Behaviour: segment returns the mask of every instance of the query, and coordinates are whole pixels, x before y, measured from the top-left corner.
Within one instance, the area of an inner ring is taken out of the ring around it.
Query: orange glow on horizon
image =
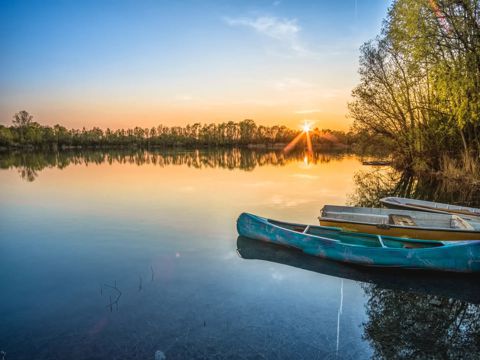
[[[0,124],[10,126],[13,115],[20,110],[26,110],[34,116],[34,120],[42,125],[52,126],[56,124],[75,129],[99,127],[104,130],[108,128],[113,130],[133,128],[137,126],[150,128],[161,124],[165,126],[183,126],[196,123],[219,123],[231,121],[239,122],[245,119],[252,119],[259,125],[270,126],[283,125],[295,130],[304,120],[304,114],[297,113],[297,109],[312,107],[293,104],[273,104],[268,106],[260,104],[235,104],[227,102],[223,104],[214,104],[207,102],[172,104],[160,102],[143,100],[136,103],[132,101],[117,102],[99,98],[95,102],[82,99],[76,99],[55,103],[45,100],[40,106],[33,103],[19,104],[12,104],[0,110]],[[315,114],[311,114],[312,122],[321,123],[324,128],[340,130],[347,130],[351,124],[351,120],[345,118],[345,111],[342,107],[343,104],[332,102],[327,110]]]

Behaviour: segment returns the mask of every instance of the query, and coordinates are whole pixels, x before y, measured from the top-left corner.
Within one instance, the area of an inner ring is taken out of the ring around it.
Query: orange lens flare
[[[310,133],[308,132],[306,132],[307,145],[307,149],[309,154],[313,154],[313,148],[311,140]]]
[[[299,134],[284,148],[284,152],[288,152],[292,150],[300,140],[304,134],[303,132]]]

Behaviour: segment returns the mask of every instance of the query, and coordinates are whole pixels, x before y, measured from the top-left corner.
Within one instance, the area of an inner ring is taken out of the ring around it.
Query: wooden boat
[[[433,240],[451,241],[472,240],[480,240],[480,222],[468,221],[456,215],[403,210],[327,205],[321,210],[321,215],[319,218],[320,225],[342,228],[344,231],[348,231],[409,238]]]
[[[447,242],[425,240],[407,239],[369,234],[357,234],[349,232],[345,232],[338,228],[286,223],[261,217],[243,212],[237,220],[237,228],[239,235],[254,239],[273,243],[299,249],[308,254],[337,261],[368,266],[459,272],[480,272],[480,241],[469,241]]]
[[[454,214],[468,220],[473,220],[480,221],[480,209],[469,207],[460,206],[414,199],[397,197],[386,197],[379,200],[382,204],[389,208],[396,209],[404,209],[428,212],[450,214]]]

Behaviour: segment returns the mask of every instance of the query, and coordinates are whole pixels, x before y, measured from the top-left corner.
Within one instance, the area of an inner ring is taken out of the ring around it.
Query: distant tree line
[[[288,143],[299,134],[301,130],[293,130],[283,126],[262,126],[249,119],[238,122],[231,121],[222,123],[201,124],[197,123],[183,127],[175,126],[170,127],[162,125],[149,128],[138,127],[127,129],[103,129],[96,127],[89,129],[68,129],[61,125],[45,126],[33,121],[33,117],[26,111],[21,111],[14,115],[12,126],[0,126],[0,146],[5,148],[26,147],[37,149],[62,149],[76,147],[139,147],[146,148],[160,146],[183,146],[190,147],[213,146],[241,146],[254,145],[271,146]],[[341,131],[323,130],[320,135],[311,134],[314,143],[333,146],[338,144],[349,145],[352,141],[352,135]]]
[[[416,170],[443,170],[446,158],[455,158],[473,173],[478,171],[471,159],[476,159],[477,165],[480,152],[480,0],[394,0],[384,24],[381,35],[362,46],[360,62],[360,83],[353,91],[353,102],[349,103],[355,131],[363,133],[363,140],[370,143],[379,139],[389,146],[398,162],[405,168]]]

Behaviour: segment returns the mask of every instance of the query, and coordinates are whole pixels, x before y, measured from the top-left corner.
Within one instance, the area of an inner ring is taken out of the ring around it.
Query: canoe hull
[[[478,231],[458,231],[460,230],[451,231],[428,229],[418,227],[414,228],[402,227],[391,225],[387,227],[380,227],[375,224],[356,223],[336,220],[328,220],[320,218],[320,225],[340,228],[346,231],[374,234],[388,236],[430,240],[451,241],[476,240],[480,240],[480,235]]]
[[[480,272],[480,241],[459,242],[439,247],[422,249],[388,248],[374,248],[351,245],[327,238],[298,232],[274,225],[264,218],[250,214],[242,213],[237,221],[237,230],[240,235],[254,239],[299,249],[308,254],[337,261],[367,266],[371,266],[440,271],[461,272]]]

